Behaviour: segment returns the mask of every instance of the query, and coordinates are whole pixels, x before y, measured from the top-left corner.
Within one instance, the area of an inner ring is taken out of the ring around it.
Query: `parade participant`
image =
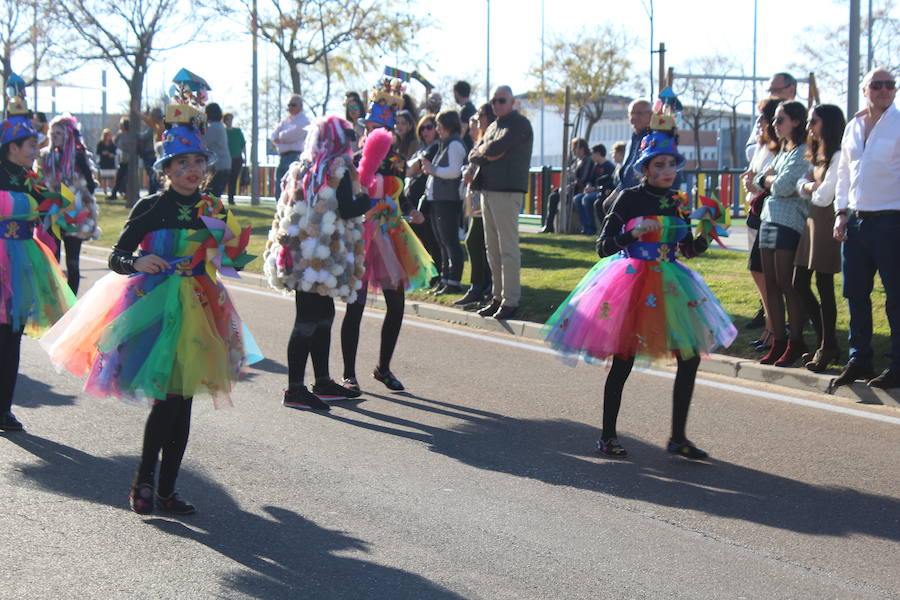
[[[154,166],[167,178],[166,190],[141,199],[134,207],[108,260],[113,272],[102,278],[42,340],[55,364],[78,376],[88,375],[83,390],[95,397],[111,396],[133,403],[150,404],[152,408],[145,427],[141,460],[130,491],[130,507],[139,514],[150,514],[155,506],[173,514],[192,514],[196,509],[175,491],[175,483],[188,440],[192,400],[196,394],[209,394],[217,407],[231,404],[229,394],[250,359],[252,343],[224,286],[217,280],[216,271],[231,276],[251,258],[242,252],[249,238],[249,229],[239,230],[218,199],[199,194],[211,157],[197,128],[202,119],[201,86],[176,79],[176,103],[167,107],[166,120],[169,125],[163,144],[164,153]],[[162,457],[154,499],[154,477],[160,452]]]
[[[394,115],[402,105],[400,81],[385,79],[382,85],[370,94],[371,102],[365,121],[367,137],[363,151],[358,155],[360,182],[367,189],[375,210],[365,221],[365,262],[364,285],[355,302],[348,304],[341,331],[341,338],[344,366],[342,385],[350,389],[359,390],[355,367],[361,321],[365,306],[366,290],[382,291],[387,309],[382,328],[379,361],[373,373],[374,378],[393,391],[403,390],[404,386],[390,370],[390,364],[402,324],[406,291],[426,287],[437,272],[429,255],[402,215],[407,214],[413,223],[424,222],[423,215],[409,204],[401,201],[406,161],[391,150]]]
[[[21,431],[23,427],[11,410],[18,372],[22,334],[39,337],[76,301],[49,248],[34,236],[41,214],[38,209],[44,202],[37,175],[30,170],[38,155],[37,132],[32,128],[24,98],[24,80],[19,86],[13,74],[7,117],[0,130],[0,429],[7,431]]]
[[[623,389],[636,358],[646,360],[676,358],[677,364],[673,397],[673,423],[667,451],[691,459],[705,459],[708,455],[687,439],[685,430],[700,354],[731,344],[737,333],[731,321],[701,277],[675,260],[677,250],[687,259],[705,251],[709,243],[702,235],[694,238],[679,196],[670,189],[677,173],[685,161],[670,133],[675,125],[670,115],[655,115],[654,121],[659,127],[643,138],[634,168],[643,178],[638,186],[624,190],[607,215],[596,249],[603,259],[592,268],[544,326],[545,339],[559,352],[581,357],[588,362],[613,359],[605,387],[602,432],[596,448],[605,456],[624,457],[627,453],[618,440],[616,424]]]
[[[356,140],[352,124],[336,116],[315,119],[310,128],[300,160],[289,167],[264,256],[264,270],[270,285],[276,289],[295,292],[296,314],[287,350],[289,383],[282,405],[294,408],[330,409],[321,399],[338,399],[358,397],[361,392],[343,387],[332,380],[329,374],[329,357],[332,326],[335,314],[334,298],[353,303],[362,285],[364,248],[362,215],[371,209],[369,198],[363,190],[352,161],[352,150]],[[311,355],[316,380],[311,392],[304,384],[306,364]]]
[[[78,293],[80,278],[79,262],[82,242],[89,239],[97,240],[100,235],[98,207],[94,197],[96,183],[93,177],[93,166],[83,145],[77,120],[69,114],[63,114],[50,121],[50,146],[40,152],[39,172],[51,192],[60,192],[62,184],[71,190],[73,197],[73,206],[67,210],[59,221],[63,232],[62,242],[55,247],[55,255],[58,261],[61,255],[61,245],[65,247],[67,280],[73,292]]]

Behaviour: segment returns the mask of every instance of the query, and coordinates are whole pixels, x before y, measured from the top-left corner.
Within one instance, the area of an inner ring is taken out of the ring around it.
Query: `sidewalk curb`
[[[701,361],[699,371],[731,377],[736,379],[764,383],[837,397],[862,404],[882,405],[900,409],[900,389],[884,390],[871,388],[860,382],[837,388],[830,387],[834,376],[814,373],[798,368],[782,368],[760,364],[756,361],[713,353],[709,358]],[[542,324],[514,319],[502,321],[480,317],[475,313],[420,301],[406,301],[404,313],[431,320],[461,325],[477,330],[500,333],[531,340],[541,341],[543,337],[540,332]],[[241,273],[241,284],[270,290],[263,275],[252,273]],[[98,246],[84,244],[81,251],[94,256],[106,258],[111,250]],[[381,294],[368,294],[366,305],[384,311],[386,307]]]

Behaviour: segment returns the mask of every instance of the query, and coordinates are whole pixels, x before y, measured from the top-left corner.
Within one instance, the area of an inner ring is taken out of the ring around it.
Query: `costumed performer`
[[[644,177],[640,185],[625,190],[612,206],[605,219],[596,249],[603,259],[593,267],[544,326],[545,339],[559,352],[582,357],[586,361],[613,359],[605,384],[602,434],[596,446],[602,455],[621,458],[628,454],[617,439],[616,423],[623,389],[636,358],[648,360],[676,357],[677,367],[673,395],[672,429],[667,451],[691,459],[703,459],[709,456],[686,438],[685,428],[701,353],[731,344],[737,333],[730,319],[700,276],[676,261],[676,249],[687,259],[706,251],[709,242],[704,236],[692,237],[690,222],[679,195],[670,188],[685,160],[676,147],[673,116],[660,114],[654,119],[659,129],[644,137],[634,169]]]
[[[403,106],[400,80],[386,80],[369,95],[372,100],[365,121],[367,133],[363,150],[357,156],[360,181],[367,190],[373,206],[365,221],[365,263],[364,284],[355,302],[348,304],[341,330],[341,338],[344,366],[342,385],[350,389],[359,389],[355,368],[361,322],[366,300],[366,290],[381,290],[386,304],[386,314],[382,324],[379,361],[372,375],[390,390],[399,391],[405,387],[390,370],[390,363],[398,340],[404,314],[405,292],[427,287],[437,271],[431,258],[403,215],[407,215],[413,223],[424,223],[424,216],[409,203],[402,194],[405,163],[403,158],[390,149],[393,139],[394,114]]]
[[[18,372],[22,334],[38,338],[74,304],[75,299],[50,249],[36,237],[37,228],[49,201],[43,197],[38,176],[30,170],[38,155],[37,133],[30,125],[30,114],[24,100],[24,81],[13,74],[8,81],[11,100],[8,105],[7,118],[0,129],[0,429],[7,431],[21,431],[23,427],[11,410]]]
[[[362,393],[337,384],[329,375],[331,331],[335,314],[334,298],[353,303],[363,285],[364,265],[363,215],[372,208],[368,195],[364,192],[353,164],[352,151],[356,138],[352,125],[338,116],[317,118],[308,128],[304,150],[299,160],[291,164],[286,175],[264,255],[264,270],[270,285],[276,289],[295,292],[296,313],[288,347],[288,388],[284,393],[283,406],[328,411],[329,407],[323,400],[354,398]],[[315,379],[311,392],[304,384],[307,361],[311,355]]]
[[[164,154],[154,165],[168,180],[164,191],[140,199],[133,209],[109,258],[111,273],[102,278],[42,340],[55,364],[78,376],[88,375],[83,390],[95,397],[108,396],[152,406],[145,428],[141,460],[129,494],[131,509],[140,514],[151,514],[155,506],[174,514],[192,514],[196,509],[175,491],[175,483],[188,440],[193,396],[203,393],[211,395],[216,406],[231,405],[229,393],[249,361],[253,343],[216,271],[231,276],[252,258],[243,253],[251,230],[237,230],[231,212],[226,213],[219,199],[200,194],[199,188],[208,170],[210,157],[198,128],[202,120],[201,86],[180,82],[175,91],[175,103],[167,107],[166,121],[169,125],[163,144]],[[154,478],[160,451],[162,456],[154,498]]]
[[[82,242],[89,239],[96,240],[100,235],[98,206],[94,197],[96,183],[93,177],[93,166],[83,144],[77,120],[69,114],[63,114],[50,121],[50,145],[41,151],[39,171],[50,191],[59,193],[63,184],[73,193],[72,205],[65,210],[57,221],[63,234],[61,241],[65,248],[67,277],[69,285],[74,293],[78,293],[80,277],[79,261]],[[55,255],[58,262],[61,255],[60,240],[56,242]]]

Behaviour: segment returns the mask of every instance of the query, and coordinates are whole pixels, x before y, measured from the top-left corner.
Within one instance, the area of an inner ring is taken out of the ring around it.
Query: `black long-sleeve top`
[[[637,241],[630,230],[624,230],[625,225],[630,219],[646,216],[670,216],[682,219],[686,224],[684,237],[677,243],[683,256],[691,258],[705,251],[709,244],[702,235],[694,238],[691,231],[690,220],[680,208],[680,200],[672,190],[652,186],[644,182],[636,187],[626,189],[613,204],[604,221],[600,236],[597,241],[596,248],[599,256],[604,257],[612,255],[627,247],[633,242]]]
[[[25,192],[31,194],[39,203],[44,199],[41,194],[34,192],[30,192],[26,184],[27,176],[30,170],[4,159],[0,163],[0,190],[6,191]]]

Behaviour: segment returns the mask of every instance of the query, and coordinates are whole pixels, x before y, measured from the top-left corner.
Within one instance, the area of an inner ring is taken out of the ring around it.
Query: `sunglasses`
[[[775,87],[771,87],[767,90],[770,94],[774,94],[790,87],[792,87],[788,85],[784,85],[786,86]]]
[[[492,103],[490,104],[506,104],[507,100],[507,98],[502,97],[500,98],[492,98],[490,102]]]
[[[288,103],[287,106],[290,107],[295,107],[298,105],[295,103]]]
[[[431,130],[435,129],[435,125],[430,123],[429,123],[421,126],[421,129],[424,130]]]
[[[869,86],[868,86],[870,90],[882,90],[880,89],[895,90],[895,81],[887,80],[883,80],[881,81],[876,81],[870,82]]]

